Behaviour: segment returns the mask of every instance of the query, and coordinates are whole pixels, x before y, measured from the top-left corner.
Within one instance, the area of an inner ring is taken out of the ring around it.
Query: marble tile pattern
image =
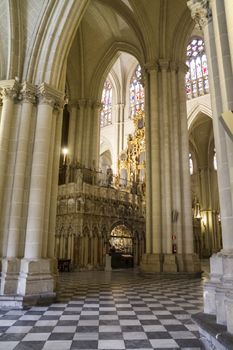
[[[0,310],[0,350],[60,350],[91,349],[112,350],[129,349],[133,350],[170,349],[196,350],[202,349],[197,328],[191,320],[191,315],[202,310],[203,306],[202,294],[203,290],[203,280],[199,278],[193,278],[182,276],[142,275],[133,269],[125,271],[101,272],[63,272],[58,279],[58,297],[56,302],[50,305],[44,306],[29,307],[22,310]]]

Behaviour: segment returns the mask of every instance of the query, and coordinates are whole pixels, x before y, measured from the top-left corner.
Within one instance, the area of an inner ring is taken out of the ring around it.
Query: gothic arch
[[[171,50],[171,54],[172,60],[179,62],[185,62],[186,58],[186,52],[188,41],[189,40],[194,27],[194,24],[189,14],[189,12],[188,7],[184,12],[174,31],[173,37],[171,41],[171,43],[173,43]]]
[[[71,0],[64,2],[55,2],[50,0],[42,18],[35,41],[30,58],[28,61],[28,70],[25,78],[33,83],[38,84],[45,81],[57,89],[64,90],[65,80],[60,78],[64,76],[65,64],[68,54],[79,24],[89,2],[88,0]],[[46,66],[44,62],[48,62]]]
[[[99,100],[101,99],[102,89],[102,87],[106,78],[112,67],[121,53],[121,52],[125,52],[130,54],[135,57],[140,62],[144,61],[143,60],[139,51],[136,47],[128,43],[122,42],[114,42],[107,51],[99,62],[98,66],[93,75],[91,83],[90,96],[95,97]]]
[[[189,112],[188,117],[188,129],[189,131],[192,127],[197,118],[201,115],[199,114],[203,114],[211,118],[212,120],[212,112],[210,107],[206,105],[202,104],[198,104],[193,107],[193,109]]]

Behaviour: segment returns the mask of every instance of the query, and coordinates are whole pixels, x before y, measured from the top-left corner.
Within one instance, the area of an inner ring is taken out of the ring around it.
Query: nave
[[[197,326],[192,322],[191,315],[203,310],[203,283],[205,278],[196,278],[185,275],[143,275],[136,269],[129,269],[110,272],[97,271],[61,273],[58,279],[58,287],[57,302],[47,306],[36,306],[21,310],[0,310],[0,350],[50,350],[99,349],[103,350],[112,349],[118,350],[123,349],[139,349],[143,350],[160,349],[202,349]]]

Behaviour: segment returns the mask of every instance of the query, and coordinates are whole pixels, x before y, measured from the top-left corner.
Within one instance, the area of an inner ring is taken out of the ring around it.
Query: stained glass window
[[[102,94],[102,99],[101,101],[103,105],[103,107],[101,111],[100,124],[101,128],[102,127],[112,124],[112,86],[111,84],[107,79],[104,84],[104,86]]]
[[[186,82],[186,90],[187,98],[190,99],[209,93],[208,72],[207,62],[207,58],[205,53],[205,49],[204,42],[201,38],[193,38],[187,47],[187,58],[186,63],[189,68],[185,78]]]
[[[135,70],[131,79],[130,84],[130,118],[133,118],[137,113],[140,110],[144,111],[144,89],[142,84],[141,83],[142,74],[141,71],[141,67],[142,66],[138,65]]]
[[[189,165],[190,175],[193,175],[194,168],[193,167],[193,162],[191,153],[189,153]]]

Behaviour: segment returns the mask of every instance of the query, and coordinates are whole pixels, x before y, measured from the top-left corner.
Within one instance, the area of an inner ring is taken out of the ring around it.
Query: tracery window
[[[207,62],[207,58],[205,52],[205,46],[204,41],[200,38],[197,37],[192,39],[187,47],[187,58],[186,63],[189,68],[185,78],[187,99],[190,99],[209,93],[208,71]]]
[[[191,153],[189,153],[189,165],[190,175],[193,175],[194,167],[193,166],[193,162]]]
[[[104,84],[103,92],[102,93],[102,97],[101,101],[103,105],[103,107],[101,111],[100,122],[100,126],[103,127],[112,124],[112,86],[109,80],[106,80]]]
[[[130,83],[130,118],[133,118],[138,112],[140,110],[144,111],[144,89],[142,84],[141,83],[142,74],[141,71],[141,66],[139,65],[138,64],[132,76]]]

